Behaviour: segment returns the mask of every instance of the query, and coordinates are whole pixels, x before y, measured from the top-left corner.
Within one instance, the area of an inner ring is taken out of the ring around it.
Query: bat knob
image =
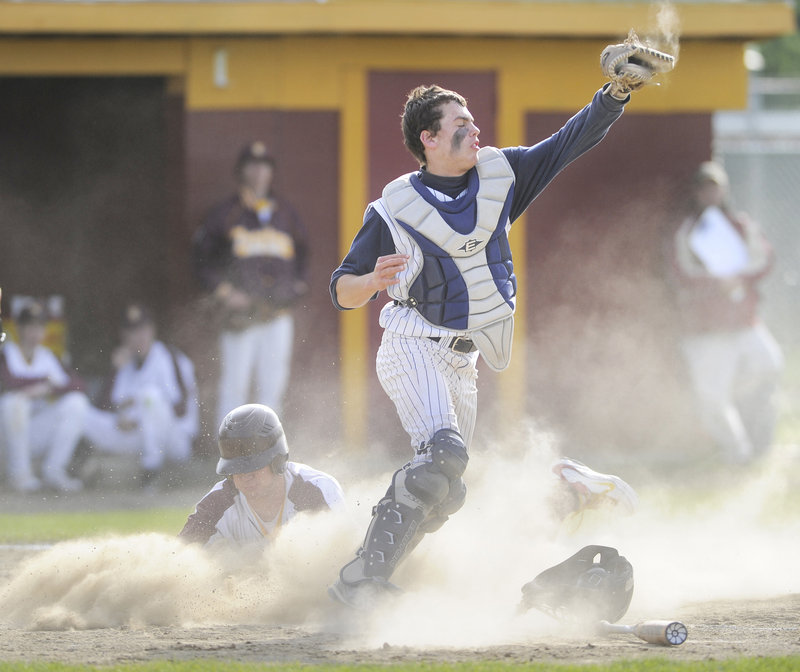
[[[688,636],[688,630],[684,624],[676,621],[668,624],[665,631],[665,636],[667,641],[670,645],[677,646],[683,644],[686,640]]]

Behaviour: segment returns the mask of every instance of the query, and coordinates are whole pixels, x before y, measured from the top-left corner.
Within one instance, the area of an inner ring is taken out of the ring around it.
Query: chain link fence
[[[731,201],[734,208],[747,213],[760,224],[773,245],[776,254],[775,269],[763,284],[763,318],[785,351],[787,362],[782,397],[784,438],[800,442],[800,215],[800,102],[792,109],[787,102],[800,91],[800,80],[754,78],[751,82],[749,110],[742,112],[718,112],[714,119],[714,158],[725,166],[731,180]],[[785,105],[774,99],[782,95]]]

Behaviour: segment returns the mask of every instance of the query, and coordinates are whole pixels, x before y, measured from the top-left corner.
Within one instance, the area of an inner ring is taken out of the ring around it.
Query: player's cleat
[[[638,496],[633,488],[618,476],[596,472],[577,460],[569,458],[562,458],[553,467],[553,472],[566,482],[576,496],[580,510],[599,508],[610,505],[614,507],[620,507],[627,513],[632,514],[638,509],[639,503]]]
[[[328,588],[328,595],[334,600],[352,609],[360,611],[368,611],[374,609],[389,596],[401,594],[403,591],[398,587],[387,581],[376,579],[365,580],[354,584],[346,583],[337,578],[337,581]]]

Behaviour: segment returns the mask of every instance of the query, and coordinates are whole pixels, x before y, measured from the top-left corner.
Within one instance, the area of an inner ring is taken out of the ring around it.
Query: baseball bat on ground
[[[632,634],[649,643],[671,646],[680,645],[686,641],[688,634],[686,626],[682,623],[677,621],[657,620],[648,620],[632,625],[626,625],[612,624],[607,621],[600,621],[597,631],[603,634]]]

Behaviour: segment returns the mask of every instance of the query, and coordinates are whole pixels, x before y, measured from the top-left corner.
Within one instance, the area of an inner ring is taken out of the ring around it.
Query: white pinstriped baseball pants
[[[455,352],[426,337],[409,337],[385,330],[376,358],[376,369],[381,385],[395,405],[402,425],[410,437],[412,446],[415,450],[423,443],[427,443],[438,429],[452,429],[459,432],[468,449],[473,438],[477,408],[477,352],[466,354]]]

